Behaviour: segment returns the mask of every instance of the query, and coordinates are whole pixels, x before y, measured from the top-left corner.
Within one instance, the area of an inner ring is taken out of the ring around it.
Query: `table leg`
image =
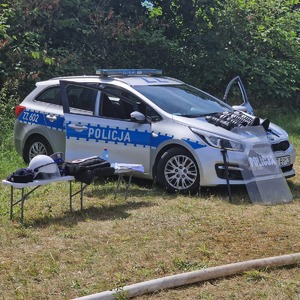
[[[80,184],[80,189],[77,191],[73,193],[72,187],[72,183],[70,180],[70,210],[72,213],[72,201],[73,197],[77,195],[78,194],[80,194],[80,201],[81,211],[83,208],[83,193],[85,189],[86,189],[88,185],[83,183],[82,181]]]
[[[83,187],[83,183],[81,182],[80,194],[80,198],[81,210],[83,209],[83,192],[84,188]]]
[[[73,198],[72,191],[72,183],[70,180],[70,195],[69,193],[70,197],[70,210],[72,213],[72,196]]]
[[[117,185],[115,191],[115,196],[114,198],[115,200],[119,189],[119,187],[121,180],[123,177],[123,175],[121,174],[119,174],[117,182]]]
[[[124,183],[125,187],[125,200],[127,199],[129,190],[131,185],[132,173],[134,172],[130,172],[130,173],[119,174],[117,184],[115,191],[115,195],[114,199],[116,199],[117,193],[118,195],[119,187],[121,182]],[[127,183],[125,179],[124,180],[124,176],[128,175],[128,181]]]
[[[127,200],[128,194],[128,192],[131,186],[132,173],[131,171],[128,181],[128,183],[125,182],[126,186],[126,189],[125,200]]]
[[[13,188],[11,185],[11,197],[10,212],[10,220],[12,220],[13,216],[13,201],[14,199]]]
[[[24,217],[24,205],[25,199],[24,192],[24,188],[22,188],[22,192],[21,203],[21,222],[23,225]]]

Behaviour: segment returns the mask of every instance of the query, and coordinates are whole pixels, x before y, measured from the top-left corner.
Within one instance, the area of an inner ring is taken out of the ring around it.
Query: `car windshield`
[[[156,85],[142,86],[135,86],[134,88],[150,100],[159,107],[165,111],[171,114],[183,116],[188,117],[195,117],[204,116],[221,112],[227,111],[231,111],[231,107],[226,104],[220,100],[202,91],[191,86],[186,85],[182,84],[183,85],[164,85],[160,86]]]

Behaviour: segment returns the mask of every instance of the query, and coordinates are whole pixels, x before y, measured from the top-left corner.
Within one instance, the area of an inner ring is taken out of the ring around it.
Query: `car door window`
[[[231,80],[227,86],[223,99],[224,102],[232,106],[233,108],[238,107],[244,107],[248,113],[253,115],[254,111],[248,99],[248,97],[244,86],[240,77],[238,76],[237,76]]]
[[[120,119],[126,119],[126,115],[124,110],[123,110],[121,106],[121,102],[120,98],[113,95],[109,93],[106,93],[102,92],[101,101],[100,111],[100,115],[104,117]],[[129,116],[128,119],[130,118]]]
[[[104,89],[102,93],[100,111],[100,115],[105,117],[121,119],[130,120],[130,113],[136,110],[135,108],[138,98],[128,93],[127,98],[125,94],[126,93],[114,88],[109,87]]]
[[[61,105],[60,88],[60,86],[56,86],[54,87],[48,88],[41,93],[36,97],[36,100],[39,101],[50,104]]]
[[[86,114],[90,115],[94,113],[96,100],[98,92],[97,90],[87,87],[78,86],[74,85],[69,85],[67,89],[67,95],[69,100],[69,104],[71,112]],[[36,97],[36,100],[39,101],[50,104],[61,105],[61,97],[60,86],[55,86],[57,87],[52,87],[45,90]]]
[[[67,89],[67,94],[69,102],[70,110],[71,113],[78,113],[92,115],[94,114],[96,100],[98,92],[96,89],[93,89],[89,87],[85,87],[73,85],[69,85]]]
[[[130,120],[130,115],[133,111],[137,111],[143,113],[145,117],[153,121],[157,121],[162,120],[160,116],[154,109],[147,105],[140,99],[127,91],[110,87],[106,87],[102,93],[102,102],[100,115],[107,117],[109,117],[121,119]]]
[[[162,118],[152,107],[148,106],[146,106],[146,117],[149,121],[154,122],[158,122],[162,120]]]

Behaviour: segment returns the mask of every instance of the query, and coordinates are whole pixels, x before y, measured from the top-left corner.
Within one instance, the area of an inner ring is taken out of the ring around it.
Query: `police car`
[[[51,154],[55,152],[64,152],[67,161],[101,154],[104,148],[108,149],[110,163],[142,164],[145,172],[136,174],[141,177],[155,180],[169,191],[195,192],[202,186],[213,186],[227,184],[244,184],[252,180],[262,180],[266,178],[243,178],[242,171],[249,166],[248,145],[261,142],[259,135],[236,131],[237,128],[263,128],[272,149],[271,153],[286,178],[295,175],[293,164],[295,160],[295,152],[284,130],[266,120],[262,120],[252,115],[252,108],[246,98],[241,106],[233,107],[203,91],[173,78],[162,76],[161,70],[151,69],[144,70],[136,69],[98,69],[95,76],[76,76],[55,78],[37,83],[35,88],[16,109],[16,119],[14,132],[15,148],[27,164],[37,154]],[[272,164],[275,160],[261,156],[253,159],[259,164]]]

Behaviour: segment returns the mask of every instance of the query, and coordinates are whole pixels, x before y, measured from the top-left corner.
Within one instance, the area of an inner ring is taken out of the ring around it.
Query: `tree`
[[[298,1],[274,0],[242,1],[235,0],[231,1],[227,1],[220,15],[219,21],[216,25],[219,32],[220,42],[223,46],[220,58],[228,73],[233,75],[237,73],[247,80],[251,97],[255,100],[257,105],[264,105],[271,102],[272,105],[282,105],[290,99],[291,102],[299,95],[300,57],[299,31],[300,17],[299,10],[294,10],[293,7]]]
[[[95,68],[136,68],[140,67],[162,68],[165,74],[176,77],[216,94],[222,96],[227,83],[233,76],[240,75],[247,86],[248,94],[254,98],[257,106],[263,102],[267,95],[274,103],[282,104],[299,96],[300,49],[299,42],[299,0],[228,0],[224,1],[194,0],[131,0],[127,1],[103,0],[39,0],[12,0],[1,4],[0,21],[0,83],[7,86],[7,91],[15,90],[21,98],[31,89],[35,81],[59,75],[94,74]]]

